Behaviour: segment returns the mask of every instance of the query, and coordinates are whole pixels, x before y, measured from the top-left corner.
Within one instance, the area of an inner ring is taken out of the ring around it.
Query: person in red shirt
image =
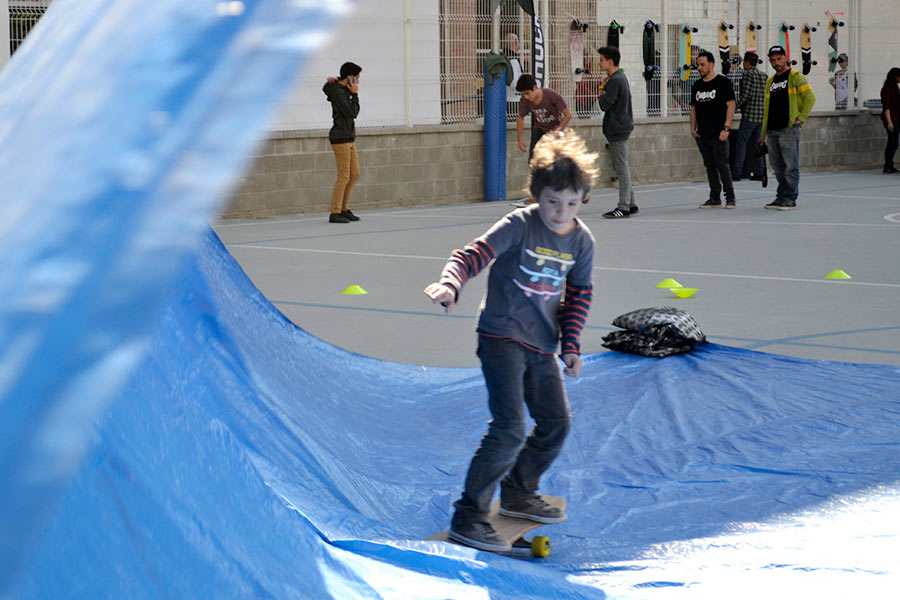
[[[522,97],[519,106],[519,115],[517,119],[517,138],[520,151],[525,152],[527,147],[530,159],[537,142],[544,134],[563,130],[572,117],[566,103],[558,93],[549,88],[538,88],[534,78],[531,74],[523,74],[519,79],[515,87]],[[530,146],[526,147],[523,136],[524,122],[524,117],[530,114],[533,118]]]

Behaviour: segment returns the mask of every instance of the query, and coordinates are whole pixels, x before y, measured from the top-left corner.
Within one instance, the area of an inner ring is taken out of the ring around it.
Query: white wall
[[[8,0],[0,0],[0,69],[4,68],[10,57],[9,51],[10,45],[9,33],[10,29],[9,22],[9,4]]]
[[[331,108],[321,89],[328,76],[337,76],[341,64],[349,60],[361,65],[360,94],[361,110],[356,122],[359,127],[407,124],[406,86],[408,77],[412,82],[412,123],[417,124],[440,123],[439,6],[437,0],[358,0],[354,11],[337,26],[331,38],[302,69],[299,79],[271,129],[286,130],[331,128]],[[404,9],[408,4],[410,11],[411,33],[410,48],[412,71],[407,73]]]

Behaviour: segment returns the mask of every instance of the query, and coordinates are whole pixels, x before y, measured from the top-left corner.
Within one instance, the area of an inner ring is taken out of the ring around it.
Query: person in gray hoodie
[[[348,223],[360,219],[349,210],[349,200],[352,189],[360,175],[359,162],[355,140],[355,119],[360,109],[358,90],[361,67],[351,62],[346,62],[340,67],[340,79],[329,78],[323,87],[323,91],[332,106],[333,126],[329,132],[329,138],[335,157],[337,168],[337,177],[332,196],[329,223]]]
[[[633,191],[628,156],[627,143],[634,126],[630,87],[627,77],[619,70],[620,54],[618,47],[606,46],[598,49],[600,70],[608,72],[608,77],[600,81],[598,100],[600,108],[604,111],[603,132],[607,139],[612,158],[613,168],[617,175],[619,186],[619,200],[616,208],[602,215],[605,218],[612,219],[627,218],[638,213]]]

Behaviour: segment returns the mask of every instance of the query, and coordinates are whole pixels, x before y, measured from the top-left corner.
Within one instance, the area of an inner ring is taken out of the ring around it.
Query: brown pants
[[[349,209],[349,199],[353,187],[360,175],[358,155],[355,142],[332,144],[332,148],[334,153],[337,167],[337,177],[333,192],[331,206],[331,213],[340,213]]]

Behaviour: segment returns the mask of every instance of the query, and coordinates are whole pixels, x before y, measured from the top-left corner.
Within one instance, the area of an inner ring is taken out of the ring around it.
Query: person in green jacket
[[[770,48],[768,52],[769,61],[776,73],[769,77],[766,84],[762,130],[759,144],[768,143],[771,165],[778,182],[775,201],[764,206],[768,209],[787,210],[795,210],[799,190],[799,146],[801,130],[815,103],[815,95],[810,85],[802,73],[791,68],[787,60],[785,49],[778,44]]]

